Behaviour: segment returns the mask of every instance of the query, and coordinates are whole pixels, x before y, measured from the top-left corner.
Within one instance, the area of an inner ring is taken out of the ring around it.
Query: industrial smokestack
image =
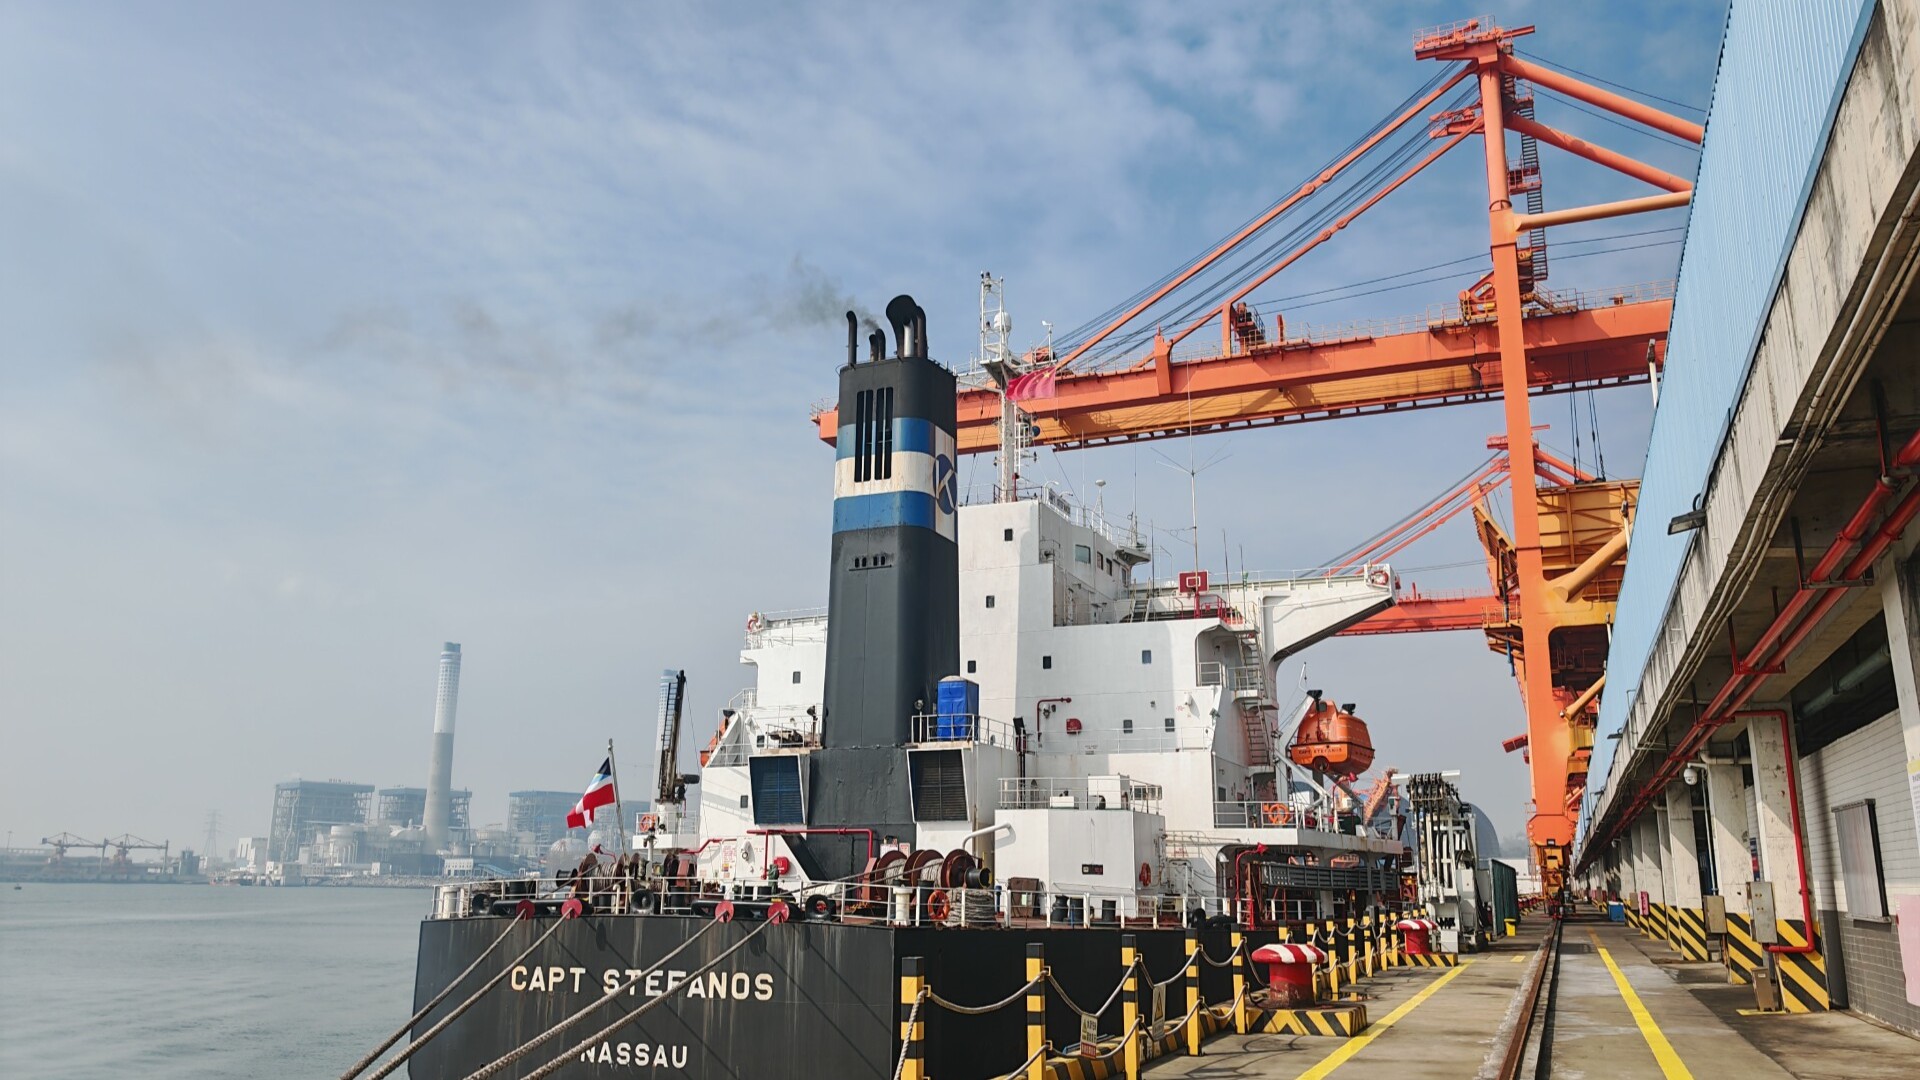
[[[431,849],[439,851],[448,849],[451,809],[451,780],[454,729],[461,662],[461,645],[447,641],[440,656],[438,684],[433,729],[433,740],[424,814],[424,829]]]

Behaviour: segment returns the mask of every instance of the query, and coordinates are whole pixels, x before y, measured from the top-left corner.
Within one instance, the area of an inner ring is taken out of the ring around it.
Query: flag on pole
[[[1005,393],[1010,400],[1017,402],[1051,398],[1055,396],[1056,368],[1049,367],[1017,376],[1008,382]]]
[[[613,805],[616,801],[616,793],[612,775],[612,764],[610,756],[599,768],[580,799],[567,816],[567,828],[582,828],[595,820],[595,812],[597,808]]]

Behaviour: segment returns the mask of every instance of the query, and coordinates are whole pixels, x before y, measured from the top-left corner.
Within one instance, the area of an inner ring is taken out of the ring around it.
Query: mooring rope
[[[515,967],[557,931],[568,919],[558,917],[544,933],[469,997],[422,1035],[412,1041],[396,1056],[371,1075],[368,1080],[381,1080],[393,1072],[419,1049],[475,1004],[485,994],[507,977]]]
[[[480,1080],[505,1068],[576,1024],[587,1015],[631,988],[658,970],[680,953],[694,944],[715,927],[722,924],[718,919],[708,922],[701,930],[664,956],[651,967],[628,978],[544,1032],[473,1073],[467,1080]]]
[[[458,985],[474,972],[489,955],[501,945],[523,919],[523,915],[517,914],[503,931],[471,964],[451,981],[391,1035],[341,1075],[340,1080],[353,1080],[403,1037],[430,1012],[447,998]]]
[[[776,923],[764,920],[738,942],[726,949],[711,961],[689,974],[688,978],[666,993],[648,1001],[639,1008],[622,1016],[527,1075],[523,1080],[543,1080],[576,1059],[594,1044],[605,1039],[622,1026],[644,1014],[654,1007],[671,999],[678,991],[718,965],[733,953],[744,947]],[[492,1073],[482,1070],[471,1075],[465,1080],[481,1080]]]

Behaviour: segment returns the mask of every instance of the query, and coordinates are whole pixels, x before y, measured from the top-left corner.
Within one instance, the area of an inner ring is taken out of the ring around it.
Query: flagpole
[[[627,855],[629,848],[624,825],[624,813],[617,773],[617,761],[615,757],[613,740],[609,738],[608,743],[608,757],[610,769],[610,777],[614,788],[616,812],[616,834],[618,838],[621,856]]]

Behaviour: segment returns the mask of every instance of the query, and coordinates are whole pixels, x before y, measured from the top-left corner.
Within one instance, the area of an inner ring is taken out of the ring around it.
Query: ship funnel
[[[805,824],[818,828],[855,828],[911,839],[915,833],[904,748],[911,740],[914,718],[936,700],[940,681],[959,672],[959,603],[956,519],[955,377],[926,356],[926,312],[910,296],[900,295],[884,308],[895,338],[895,355],[884,356],[885,334],[872,334],[873,362],[847,366],[840,372],[838,401],[842,427],[836,455],[826,671],[820,704],[821,747],[807,758]],[[834,843],[797,837],[789,843],[814,877],[841,877],[859,870]]]
[[[857,352],[858,340],[858,317],[854,311],[848,310],[845,314],[847,325],[847,351],[846,362],[848,366],[853,366],[858,360]]]

